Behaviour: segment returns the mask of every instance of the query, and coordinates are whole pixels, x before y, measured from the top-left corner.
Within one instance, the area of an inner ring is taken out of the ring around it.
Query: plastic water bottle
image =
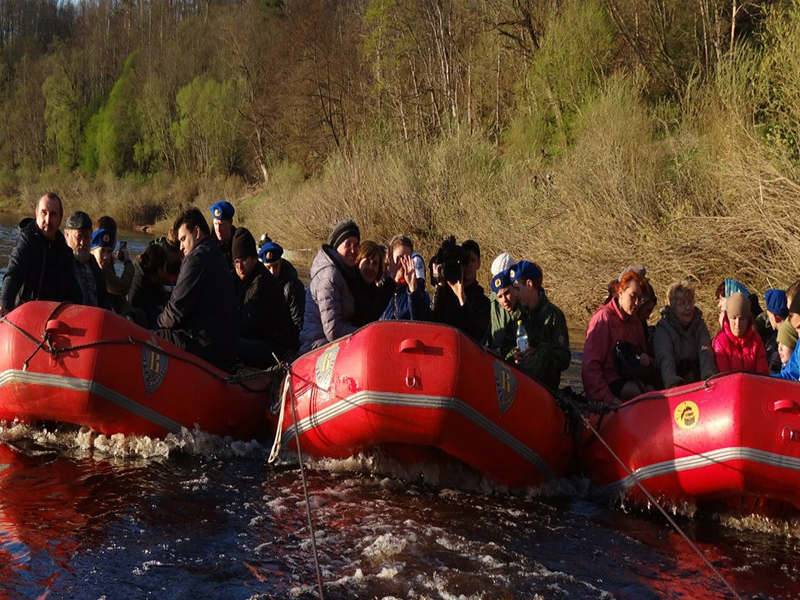
[[[424,261],[420,254],[414,253],[412,257],[414,265],[416,277],[418,280],[422,280],[426,279],[426,274]]]
[[[521,320],[518,320],[517,324],[516,337],[517,347],[520,352],[524,352],[528,347],[528,334],[526,330],[523,325]]]

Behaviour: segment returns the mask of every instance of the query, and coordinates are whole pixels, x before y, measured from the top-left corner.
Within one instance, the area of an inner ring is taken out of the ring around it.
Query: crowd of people
[[[542,267],[529,260],[516,261],[506,252],[496,257],[491,266],[490,295],[480,286],[481,249],[476,241],[446,238],[426,266],[409,236],[397,235],[386,245],[362,239],[360,229],[352,219],[338,222],[312,261],[307,290],[280,245],[265,235],[258,242],[247,228],[233,226],[234,206],[222,200],[210,206],[212,228],[199,208],[186,209],[177,219],[169,235],[152,241],[133,261],[124,242],[118,242],[115,219],[105,215],[94,221],[82,210],[68,215],[62,235],[63,202],[50,192],[37,201],[35,217],[23,220],[0,291],[0,317],[30,300],[65,301],[109,309],[225,370],[244,365],[260,369],[328,344],[378,320],[431,321],[456,328],[554,391],[572,360],[565,314],[550,300],[544,288]],[[725,279],[717,290],[720,329],[712,340],[689,281],[681,279],[670,286],[660,320],[654,327],[647,324],[658,300],[643,266],[630,266],[608,285],[608,296],[592,316],[587,329],[582,366],[583,387],[588,399],[613,404],[650,391],[702,380],[722,371],[746,371],[800,380],[800,357],[797,344],[800,313],[800,280],[785,290],[766,290],[766,310],[761,310],[758,298],[735,279]]]

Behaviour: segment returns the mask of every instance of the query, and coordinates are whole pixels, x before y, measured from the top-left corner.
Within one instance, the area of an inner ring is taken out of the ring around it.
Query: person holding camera
[[[477,316],[472,305],[469,301],[464,283],[464,267],[470,262],[470,256],[464,248],[456,243],[454,236],[449,236],[442,244],[437,252],[431,260],[431,279],[434,285],[434,293],[432,303],[432,321],[454,327],[469,335],[476,343],[482,339],[485,328]]]
[[[557,390],[560,384],[561,373],[569,367],[571,355],[567,325],[563,312],[549,300],[542,286],[543,273],[537,264],[527,261],[520,261],[508,269],[509,277],[514,283],[519,301],[520,319],[528,335],[528,346],[523,351],[515,345],[505,358],[515,363],[530,376],[552,390]],[[511,322],[507,327],[509,337],[515,334],[517,323]]]
[[[352,290],[357,276],[356,269],[356,261],[360,244],[360,230],[353,220],[343,220],[338,223],[328,237],[327,244],[323,244],[312,263],[310,271],[310,282],[306,292],[306,297],[303,329],[300,334],[300,353],[302,354],[355,332],[358,328],[352,323],[355,312],[355,302]]]

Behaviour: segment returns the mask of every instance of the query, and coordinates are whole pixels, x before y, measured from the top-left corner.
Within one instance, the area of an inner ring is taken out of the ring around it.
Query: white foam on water
[[[69,451],[84,456],[93,456],[104,459],[110,458],[156,460],[168,458],[171,453],[178,452],[198,456],[212,456],[220,458],[259,457],[265,455],[267,449],[256,441],[244,442],[205,433],[196,427],[191,431],[185,428],[176,434],[168,434],[163,438],[151,438],[147,436],[126,436],[122,434],[107,436],[96,432],[86,427],[79,428],[67,426],[48,429],[40,425],[31,425],[15,422],[0,421],[0,442],[9,443],[17,443],[29,441],[41,446]]]
[[[737,531],[745,531],[763,533],[775,536],[793,539],[800,539],[800,518],[793,518],[788,520],[754,514],[744,516],[731,514],[720,514],[719,519],[720,523],[724,526]]]
[[[390,560],[405,551],[409,543],[408,539],[396,536],[390,532],[377,537],[373,543],[362,551],[363,556],[374,562],[381,562]]]

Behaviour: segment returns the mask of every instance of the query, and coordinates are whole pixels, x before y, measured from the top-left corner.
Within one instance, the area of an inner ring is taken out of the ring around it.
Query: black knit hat
[[[65,229],[68,230],[92,230],[92,221],[88,214],[82,211],[76,211],[69,216],[66,222]]]
[[[249,257],[256,257],[257,253],[255,240],[251,233],[245,228],[237,228],[232,240],[232,257],[234,260],[239,259],[245,259]]]
[[[354,220],[341,220],[334,228],[328,237],[327,243],[335,249],[345,240],[349,237],[354,236],[360,240],[360,231]]]

